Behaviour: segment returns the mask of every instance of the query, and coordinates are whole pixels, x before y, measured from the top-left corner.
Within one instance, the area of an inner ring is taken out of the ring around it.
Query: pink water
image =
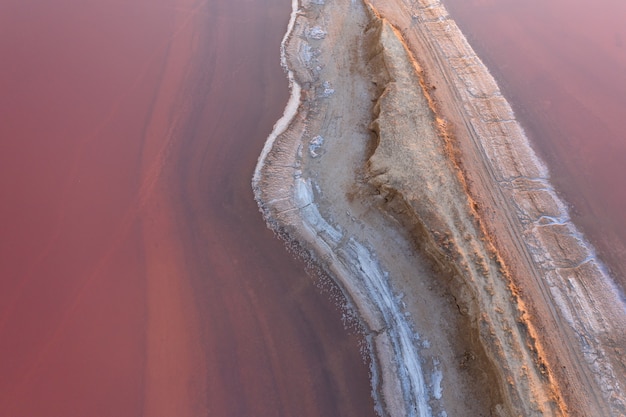
[[[343,330],[340,311],[328,297],[317,290],[303,268],[265,226],[252,195],[250,183],[256,160],[288,97],[287,80],[279,64],[279,47],[291,10],[289,0],[0,0],[0,287],[0,416],[20,417],[255,416],[374,416],[367,367],[360,355],[358,337]]]

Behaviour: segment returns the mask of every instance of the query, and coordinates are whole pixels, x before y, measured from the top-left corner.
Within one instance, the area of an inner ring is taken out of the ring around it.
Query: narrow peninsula
[[[427,0],[293,0],[293,13],[282,46],[282,61],[290,82],[291,99],[263,149],[253,181],[254,192],[267,224],[293,248],[307,257],[338,283],[363,327],[371,358],[372,393],[380,416],[626,416],[626,312],[624,300],[588,244],[570,220],[567,209],[550,184],[548,170],[536,156],[506,99],[441,3]]]

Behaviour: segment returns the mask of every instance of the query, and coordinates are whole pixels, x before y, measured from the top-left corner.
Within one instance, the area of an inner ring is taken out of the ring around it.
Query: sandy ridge
[[[483,232],[473,217],[471,203],[456,176],[457,172],[449,157],[438,120],[420,86],[420,68],[416,66],[396,30],[383,18],[380,30],[382,48],[380,65],[384,72],[384,90],[376,104],[377,116],[373,124],[378,138],[378,145],[369,160],[370,180],[389,201],[386,209],[400,220],[408,224],[419,224],[425,231],[421,236],[432,257],[451,269],[450,273],[461,287],[465,287],[465,293],[459,292],[458,297],[468,315],[476,320],[479,333],[500,374],[500,383],[507,387],[509,409],[522,414],[546,413],[557,405],[551,405],[553,393],[543,380],[532,350],[527,348],[527,330],[518,326],[521,314],[516,303],[511,303],[511,294],[501,271],[501,265],[484,239]]]
[[[506,100],[501,95],[496,83],[441,4],[435,1],[402,2],[390,12],[422,59],[432,61],[427,71],[433,83],[447,88],[448,92],[434,91],[440,109],[453,122],[463,162],[475,157],[476,163],[464,163],[466,177],[476,185],[471,189],[473,196],[485,207],[495,207],[491,214],[481,213],[492,238],[510,267],[517,290],[525,293],[521,300],[532,317],[528,317],[546,351],[544,360],[552,363],[552,376],[562,388],[572,414],[591,415],[623,415],[625,411],[623,348],[626,344],[623,333],[625,313],[623,300],[589,245],[571,222],[565,205],[556,194],[549,182],[547,169],[537,158]],[[409,16],[397,12],[404,9]],[[389,5],[395,2],[374,2]]]

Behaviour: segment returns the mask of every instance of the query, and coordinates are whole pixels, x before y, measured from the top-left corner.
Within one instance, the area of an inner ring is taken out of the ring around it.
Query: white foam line
[[[286,70],[290,91],[290,96],[286,106],[280,119],[274,124],[273,129],[267,139],[260,155],[254,172],[252,184],[256,187],[260,180],[261,172],[268,154],[272,148],[276,138],[286,130],[293,119],[296,115],[300,103],[301,87],[295,80],[293,72],[288,67],[286,55],[286,44],[293,30],[299,8],[298,5],[298,0],[292,0],[292,10],[286,33],[281,42],[281,66]]]

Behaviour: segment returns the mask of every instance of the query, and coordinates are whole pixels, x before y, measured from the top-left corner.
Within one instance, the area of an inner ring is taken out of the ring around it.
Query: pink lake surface
[[[444,0],[447,8],[474,48],[496,78],[538,152],[548,164],[552,176],[551,181],[570,205],[572,218],[596,248],[615,279],[622,287],[626,287],[626,124],[626,2],[620,0],[576,1],[554,0]]]
[[[302,267],[265,226],[253,197],[250,183],[255,163],[274,122],[281,114],[288,97],[287,80],[279,64],[279,47],[291,10],[289,0],[0,0],[0,287],[0,417],[109,417],[375,416],[367,366],[360,356],[359,337],[343,329],[341,309],[315,286]]]

